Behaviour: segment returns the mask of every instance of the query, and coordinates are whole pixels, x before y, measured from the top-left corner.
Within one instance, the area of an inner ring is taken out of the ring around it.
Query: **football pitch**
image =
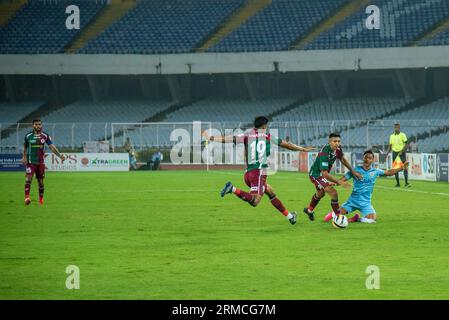
[[[37,183],[33,181],[31,193],[33,201],[27,208],[23,202],[24,173],[0,173],[0,200],[0,299],[449,299],[449,184],[412,181],[412,189],[394,188],[394,179],[378,178],[372,202],[378,214],[378,223],[374,225],[356,223],[343,230],[334,229],[331,224],[322,222],[322,218],[330,209],[330,198],[324,198],[316,209],[317,219],[311,223],[301,211],[309,202],[314,190],[306,175],[297,173],[277,173],[268,180],[287,209],[298,211],[298,223],[293,226],[264,198],[258,208],[253,208],[232,195],[221,198],[218,193],[228,179],[238,187],[244,187],[242,171],[149,171],[118,173],[46,173],[45,205],[37,204]],[[80,289],[66,289],[66,268],[70,265],[78,266]],[[367,266],[379,267],[380,289],[367,289]],[[350,191],[339,188],[340,202],[348,198]]]

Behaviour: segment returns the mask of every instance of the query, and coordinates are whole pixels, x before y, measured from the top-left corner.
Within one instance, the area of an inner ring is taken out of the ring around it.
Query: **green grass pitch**
[[[308,203],[315,189],[306,175],[297,173],[277,173],[268,180],[288,209],[299,211],[299,222],[293,226],[264,198],[259,207],[254,208],[231,195],[220,199],[219,192],[226,181],[230,180],[239,187],[243,187],[243,173],[236,171],[162,171],[156,172],[98,173],[47,173],[45,205],[40,207],[37,202],[37,185],[33,180],[32,191],[33,203],[25,208],[23,201],[24,173],[1,173],[0,200],[0,299],[449,299],[449,184],[412,181],[413,187],[410,191],[394,188],[395,181],[379,177],[372,201],[379,217],[377,225],[351,224],[344,230],[338,230],[320,220],[330,209],[330,199],[325,197],[317,208],[317,220],[311,223],[301,211]],[[80,270],[80,290],[68,290],[65,285],[67,265],[77,265]],[[380,290],[368,290],[365,285],[368,276],[365,272],[368,265],[377,265],[380,270]],[[339,189],[341,202],[347,198],[350,191]]]

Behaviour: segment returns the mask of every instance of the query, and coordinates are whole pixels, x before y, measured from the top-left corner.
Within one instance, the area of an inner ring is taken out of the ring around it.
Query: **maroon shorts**
[[[318,177],[309,176],[309,177],[311,181],[315,186],[317,191],[323,190],[330,185],[330,182],[322,176]]]
[[[31,176],[32,178],[35,173],[37,179],[43,179],[45,175],[45,164],[32,164],[28,163],[26,166],[26,176]]]
[[[267,176],[264,170],[255,169],[245,173],[244,178],[245,182],[250,189],[250,193],[253,194],[258,194],[262,196],[264,193],[267,187]]]

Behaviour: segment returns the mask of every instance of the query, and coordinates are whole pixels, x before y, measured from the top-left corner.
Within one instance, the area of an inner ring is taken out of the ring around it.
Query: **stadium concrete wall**
[[[430,68],[449,67],[449,46],[432,46],[428,47],[376,48],[333,50],[295,51],[271,52],[231,53],[201,53],[150,55],[136,55],[102,54],[92,55],[74,54],[0,55],[0,74],[7,75],[21,74],[26,75],[103,75],[185,74],[274,72],[309,71],[324,71],[365,70]]]

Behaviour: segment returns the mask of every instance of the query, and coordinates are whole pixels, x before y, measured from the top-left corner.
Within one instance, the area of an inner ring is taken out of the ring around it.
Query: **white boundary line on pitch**
[[[416,190],[404,189],[400,189],[396,187],[376,186],[378,187],[378,188],[391,190],[407,192],[416,193],[429,194],[436,195],[449,196],[449,193],[436,192],[432,192]]]

